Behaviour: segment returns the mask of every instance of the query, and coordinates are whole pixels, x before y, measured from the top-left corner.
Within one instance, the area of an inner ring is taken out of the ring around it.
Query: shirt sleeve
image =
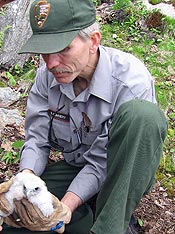
[[[47,85],[48,87],[46,74],[43,75],[42,69],[39,69],[36,76],[35,81],[30,93],[27,104],[27,108],[25,126],[25,143],[21,151],[20,170],[27,169],[33,170],[36,175],[41,175],[43,172],[47,163],[49,154],[50,152],[50,148],[48,142],[48,131],[49,121],[48,110]]]

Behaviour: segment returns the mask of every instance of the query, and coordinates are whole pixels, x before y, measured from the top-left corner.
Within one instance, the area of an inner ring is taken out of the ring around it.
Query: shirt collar
[[[111,94],[112,86],[112,80],[110,79],[112,75],[112,68],[109,55],[107,53],[105,50],[105,47],[101,46],[99,47],[100,53],[99,60],[95,71],[93,75],[89,89],[89,93],[102,99],[110,103],[112,102],[112,92]]]

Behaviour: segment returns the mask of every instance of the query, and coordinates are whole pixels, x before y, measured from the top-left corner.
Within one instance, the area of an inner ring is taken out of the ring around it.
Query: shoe
[[[136,218],[135,219],[134,215],[132,215],[130,221],[129,225],[125,234],[139,234],[138,229],[138,224]]]

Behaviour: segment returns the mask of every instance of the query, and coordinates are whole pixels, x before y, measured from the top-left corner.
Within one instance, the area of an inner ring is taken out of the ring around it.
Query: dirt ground
[[[172,198],[168,197],[166,190],[157,183],[154,188],[152,192],[150,192],[147,196],[143,198],[138,208],[135,213],[135,215],[137,218],[142,220],[143,224],[142,228],[141,228],[139,233],[152,234],[174,234],[175,232],[175,198],[171,197]]]

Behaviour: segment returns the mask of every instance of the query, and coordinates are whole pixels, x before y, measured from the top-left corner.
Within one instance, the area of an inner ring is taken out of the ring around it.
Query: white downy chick
[[[9,190],[5,195],[5,197],[8,201],[10,203],[11,207],[10,213],[8,215],[3,213],[4,212],[0,211],[0,216],[6,217],[10,214],[12,214],[15,208],[13,201],[13,199],[21,200],[25,196],[31,203],[35,205],[39,208],[43,215],[47,217],[52,214],[53,211],[52,198],[51,194],[47,189],[45,182],[38,177],[33,174],[22,172],[24,173],[20,173],[15,176],[14,181]]]
[[[40,179],[41,178],[34,175],[35,174],[27,173],[22,173],[22,179],[24,187],[24,194],[25,196],[32,204],[37,206],[43,214],[46,217],[50,216],[53,212],[54,211],[52,203],[52,196],[50,192],[48,190],[44,181]]]

